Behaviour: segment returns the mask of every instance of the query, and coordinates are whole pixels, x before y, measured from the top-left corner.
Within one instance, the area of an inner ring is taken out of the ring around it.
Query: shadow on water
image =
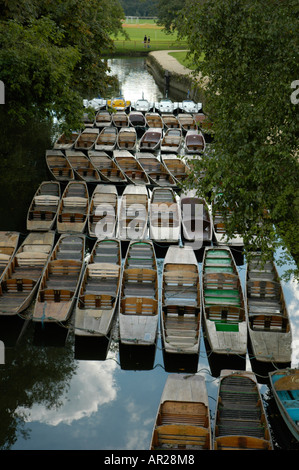
[[[49,177],[45,163],[45,150],[52,147],[52,125],[48,122],[35,122],[31,121],[22,126],[9,119],[4,110],[0,108],[1,139],[0,156],[0,201],[5,201],[5,204],[1,203],[0,208],[0,230],[16,230],[24,233],[26,226],[26,218],[29,205],[36,190],[40,183]]]

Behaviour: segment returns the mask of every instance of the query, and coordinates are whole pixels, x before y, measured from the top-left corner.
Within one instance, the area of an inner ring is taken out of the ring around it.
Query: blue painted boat
[[[286,368],[288,369],[277,370],[269,373],[270,385],[277,405],[282,417],[293,436],[299,441],[299,369],[294,369]]]

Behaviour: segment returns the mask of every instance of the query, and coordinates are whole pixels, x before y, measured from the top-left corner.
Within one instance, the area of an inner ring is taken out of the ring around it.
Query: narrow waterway
[[[0,448],[15,450],[149,450],[153,426],[162,391],[168,374],[174,371],[183,371],[178,364],[165,363],[160,338],[155,351],[148,355],[138,354],[137,358],[129,354],[120,354],[115,327],[110,343],[105,341],[95,347],[81,349],[75,348],[75,341],[72,329],[61,326],[52,331],[36,330],[33,324],[20,318],[13,322],[0,322],[0,339],[5,345],[5,365],[0,365],[1,381],[0,428]],[[15,136],[12,131],[7,137],[11,144],[10,151],[0,163],[1,177],[0,230],[18,230],[25,236],[26,217],[29,204],[39,183],[49,177],[46,172],[44,153],[50,142],[51,136],[47,124],[37,127],[31,126],[25,136]],[[122,95],[133,102],[143,96],[150,101],[159,101],[163,96],[163,91],[158,88],[153,78],[148,72],[143,58],[114,58],[109,61],[112,73],[118,76]],[[197,372],[205,376],[209,397],[210,411],[213,425],[219,373],[222,368],[229,369],[237,365],[230,363],[228,357],[217,359],[208,356],[202,336],[198,363],[186,365],[190,372]],[[272,431],[275,449],[299,449],[298,445],[287,430],[279,415],[268,387],[267,371],[260,369],[257,375]],[[283,286],[291,320],[293,335],[293,350],[292,365],[297,366],[299,359],[299,289],[297,283],[289,282]],[[245,267],[244,260],[240,259],[238,267],[241,278],[244,283]],[[252,367],[251,360],[247,357],[245,366],[249,371]],[[158,259],[159,269],[162,269],[163,259]]]

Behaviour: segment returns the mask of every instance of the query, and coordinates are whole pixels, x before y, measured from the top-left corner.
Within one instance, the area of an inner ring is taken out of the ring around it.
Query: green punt
[[[211,351],[218,354],[245,355],[247,350],[247,330],[245,301],[237,268],[230,249],[225,247],[217,248],[206,247],[204,254],[202,269],[202,280],[201,284],[202,294],[202,307],[204,326]]]

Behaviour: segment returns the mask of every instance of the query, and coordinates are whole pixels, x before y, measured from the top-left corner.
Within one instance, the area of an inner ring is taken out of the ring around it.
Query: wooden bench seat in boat
[[[290,329],[288,318],[284,317],[280,315],[254,315],[249,318],[251,329],[258,331],[269,331],[288,332]]]
[[[50,253],[35,251],[37,252],[25,252],[27,251],[16,254],[16,259],[19,266],[44,266],[49,254]]]
[[[6,267],[7,264],[11,257],[11,254],[1,253],[0,254],[0,267]]]
[[[217,438],[215,444],[215,450],[231,450],[240,449],[244,448],[244,450],[267,450],[272,449],[268,440],[260,439],[248,436],[245,437],[241,436],[222,436],[224,437]]]
[[[278,282],[262,280],[251,280],[247,282],[247,293],[248,297],[253,298],[259,298],[263,299],[267,298],[279,300],[280,296],[280,285]]]
[[[93,309],[96,311],[96,315],[100,317],[100,314],[99,309],[104,310],[110,310],[113,308],[115,301],[115,296],[99,294],[85,294],[79,297],[79,307],[82,309]]]
[[[158,304],[157,300],[153,298],[143,297],[136,297],[131,297],[123,298],[121,301],[121,308],[122,314],[127,315],[157,315],[157,308]],[[139,295],[139,290],[138,293]]]
[[[153,259],[151,247],[147,244],[142,244],[142,242],[139,244],[134,244],[129,253],[127,259],[127,266],[130,267],[139,267],[154,268],[154,259]]]
[[[245,320],[245,310],[241,308],[228,306],[216,306],[212,305],[206,309],[207,319],[211,321],[220,322],[233,323],[237,323],[241,322]]]
[[[182,264],[181,270],[176,270],[166,271],[164,274],[164,298],[165,296],[164,305],[167,306],[173,304],[178,305],[192,305],[196,306],[198,303],[198,273],[187,271]]]
[[[209,434],[207,429],[195,426],[182,425],[178,426],[174,424],[175,425],[166,425],[157,427],[154,432],[154,436],[153,440],[154,444],[158,445],[159,443],[159,448],[164,449],[171,449],[172,447],[184,449],[204,449],[208,448]]]
[[[181,402],[166,400],[161,406],[157,423],[159,425],[175,424],[179,424],[194,425],[203,427],[208,428],[209,423],[207,406],[202,403],[198,403],[179,401]]]
[[[156,293],[157,286],[156,285],[156,270],[144,268],[129,268],[124,270],[123,277],[124,282],[123,287],[123,295],[126,297],[134,296],[147,297],[154,298]]]

